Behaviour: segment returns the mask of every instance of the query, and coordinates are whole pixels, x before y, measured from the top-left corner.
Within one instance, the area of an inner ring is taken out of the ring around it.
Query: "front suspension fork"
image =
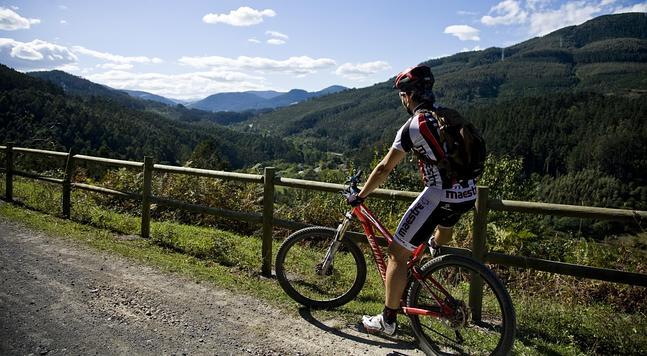
[[[335,235],[317,272],[320,275],[328,275],[332,266],[334,257],[342,242],[343,237],[350,226],[353,216],[351,212],[347,212],[344,218],[336,230]]]

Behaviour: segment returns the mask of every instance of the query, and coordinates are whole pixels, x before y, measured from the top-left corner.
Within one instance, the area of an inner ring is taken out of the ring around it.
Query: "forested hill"
[[[189,104],[189,107],[209,111],[242,111],[273,108],[283,107],[307,100],[313,98],[342,91],[348,88],[335,85],[316,92],[310,92],[299,89],[293,89],[288,92],[262,91],[260,92],[256,91],[238,92],[220,93],[212,95],[202,100]]]
[[[124,103],[135,103],[142,102],[119,92],[116,96],[92,95],[82,96],[69,94],[57,85],[15,71],[0,64],[0,143],[12,142],[20,146],[66,151],[73,148],[80,153],[125,159],[142,160],[144,155],[151,155],[159,162],[182,164],[191,159],[194,165],[204,168],[238,168],[273,159],[299,160],[300,156],[293,150],[291,145],[278,138],[238,132],[201,120],[201,116],[180,108],[172,113],[176,115],[186,115],[185,120],[174,120],[146,109],[146,105],[124,105]]]
[[[179,104],[171,104],[169,99],[138,91],[124,91],[111,88],[59,70],[28,72],[27,75],[45,80],[61,88],[66,94],[88,98],[99,97],[129,108],[151,112],[175,120],[191,122],[202,121],[207,121],[219,124],[228,124],[243,121],[252,117],[260,111],[230,112],[209,112],[197,109],[189,108]]]
[[[132,98],[126,93],[90,81],[67,73],[59,70],[53,70],[51,71],[38,71],[26,73],[30,76],[51,82],[61,87],[65,93],[82,96],[97,96],[110,98],[127,105],[142,108],[144,103],[142,101]]]
[[[504,102],[509,104],[522,97],[540,97],[582,92],[591,92],[621,96],[635,95],[641,96],[647,93],[647,17],[642,13],[624,14],[601,16],[578,26],[564,28],[542,37],[532,39],[507,48],[491,48],[480,51],[467,52],[428,61],[436,78],[435,90],[439,104],[455,107],[463,111],[470,107],[482,107]],[[340,150],[361,149],[378,141],[385,142],[392,137],[392,131],[400,125],[405,114],[396,95],[391,88],[393,78],[368,88],[350,90],[316,99],[260,116],[254,120],[254,128],[303,137],[303,141],[311,142],[318,149]],[[418,60],[412,58],[412,66]],[[327,136],[336,138],[331,140]]]
[[[647,209],[647,15],[631,13],[605,16],[503,49],[495,48],[459,54],[426,62],[436,75],[436,92],[439,104],[457,108],[484,133],[490,153],[498,157],[506,155],[523,160],[523,172],[526,178],[536,175],[542,181],[541,194],[532,198],[557,203],[582,204]],[[282,135],[293,140],[308,157],[322,151],[343,152],[357,164],[369,165],[377,148],[388,149],[397,130],[408,117],[392,87],[392,79],[367,88],[349,90],[260,115],[252,119],[253,129]],[[249,130],[249,122],[244,122],[238,129]]]

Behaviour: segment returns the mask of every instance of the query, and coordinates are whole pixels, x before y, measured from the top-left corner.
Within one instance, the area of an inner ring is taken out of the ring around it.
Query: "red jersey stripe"
[[[439,161],[440,161],[445,159],[445,155],[444,151],[434,136],[431,132],[428,125],[427,126],[427,121],[424,114],[419,114],[418,119],[420,131],[425,139],[430,145]]]

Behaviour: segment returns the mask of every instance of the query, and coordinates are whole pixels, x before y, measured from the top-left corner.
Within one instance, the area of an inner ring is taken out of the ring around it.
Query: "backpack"
[[[476,179],[483,173],[485,164],[486,154],[486,150],[485,141],[476,127],[465,119],[456,111],[452,109],[439,107],[429,111],[437,121],[439,125],[440,143],[445,152],[444,158],[436,163],[445,173],[450,180],[463,180]]]

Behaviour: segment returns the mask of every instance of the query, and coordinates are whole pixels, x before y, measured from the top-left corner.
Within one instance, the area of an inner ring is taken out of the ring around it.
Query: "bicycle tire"
[[[465,293],[465,288],[469,289],[469,284],[467,280],[472,278],[472,273],[477,273],[482,278],[484,287],[483,308],[487,308],[481,321],[474,321],[471,309],[467,306],[470,302],[466,300],[459,309],[463,312],[454,315],[462,318],[463,325],[451,325],[452,320],[428,316],[409,315],[414,334],[419,343],[420,347],[426,354],[435,355],[451,355],[452,351],[459,354],[477,354],[506,355],[510,353],[513,346],[516,327],[516,317],[513,303],[504,285],[492,271],[484,265],[468,257],[456,255],[443,255],[428,262],[421,268],[422,282],[431,276],[459,301],[467,299]],[[430,309],[435,307],[429,303],[436,303],[432,298],[426,299],[422,296],[434,287],[423,286],[420,280],[413,279],[408,292],[407,305],[411,307],[424,307]],[[477,350],[495,343],[491,351]],[[452,331],[456,340],[452,340]],[[425,329],[431,330],[426,333]]]
[[[318,263],[322,261],[327,249],[335,235],[335,230],[321,227],[310,227],[298,231],[292,234],[283,242],[278,251],[275,264],[277,280],[284,291],[293,299],[306,307],[325,309],[338,307],[347,303],[355,298],[363,286],[366,278],[366,263],[361,249],[346,236],[342,239],[342,244],[336,254],[333,263],[333,268],[330,275],[322,276],[314,272]],[[343,270],[334,266],[344,264]]]

